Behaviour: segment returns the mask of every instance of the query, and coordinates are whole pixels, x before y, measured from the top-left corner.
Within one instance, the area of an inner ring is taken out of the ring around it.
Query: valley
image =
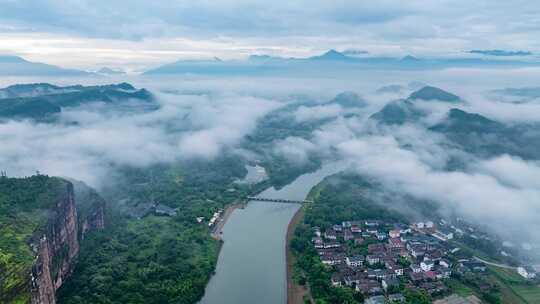
[[[540,304],[540,43],[540,5],[534,1],[517,0],[497,1],[440,0],[328,1],[210,1],[0,0],[0,304]]]
[[[41,231],[60,228],[41,214],[57,213],[51,205],[39,206],[51,186],[41,186],[31,198],[6,196],[4,203],[2,269],[11,274],[2,281],[6,303],[283,303],[315,300],[324,303],[358,303],[371,297],[400,296],[410,303],[429,303],[455,294],[475,297],[489,303],[533,303],[537,291],[526,280],[512,281],[498,268],[490,264],[486,274],[451,271],[434,283],[427,279],[414,286],[406,280],[391,293],[381,287],[376,292],[332,280],[336,267],[346,262],[340,258],[329,265],[310,249],[313,228],[328,230],[337,223],[375,219],[390,224],[410,225],[416,221],[453,221],[464,216],[464,197],[458,192],[442,198],[438,192],[419,191],[415,183],[426,183],[436,190],[440,178],[462,185],[459,177],[476,182],[474,174],[499,174],[495,167],[500,161],[521,164],[539,159],[535,144],[524,146],[524,142],[539,142],[532,123],[503,123],[473,112],[467,99],[428,85],[376,108],[369,99],[348,91],[322,102],[303,97],[293,101],[255,100],[265,108],[241,125],[233,118],[246,112],[245,104],[236,105],[230,113],[210,95],[146,90],[125,84],[95,86],[15,85],[2,90],[0,113],[6,136],[10,126],[25,126],[28,133],[21,137],[39,142],[44,138],[56,138],[65,160],[85,159],[74,168],[54,166],[53,174],[71,177],[65,181],[73,186],[75,219],[61,219],[73,224],[69,231],[78,231],[67,246],[54,244],[49,259],[40,252]],[[454,245],[467,254],[449,256],[455,266],[477,257],[512,265],[536,265],[535,251],[516,248],[535,238],[518,229],[502,231],[473,210],[467,221],[485,221],[478,229],[485,234],[466,234]],[[30,172],[23,180],[58,179],[32,173],[34,159],[42,159],[45,170],[59,163],[56,152],[47,149],[38,157],[32,149],[27,156],[3,155],[6,172]],[[221,125],[200,125],[201,110],[215,112]],[[302,206],[291,203],[244,201],[254,197],[307,202]],[[95,134],[111,135],[110,147],[92,145]],[[14,184],[2,194],[24,191],[17,178],[5,177],[1,180]],[[38,272],[42,279],[37,285],[27,280],[33,269],[50,269]],[[501,244],[517,231],[521,238],[511,248]],[[504,185],[498,191],[514,203],[515,197]],[[415,169],[401,172],[393,157]],[[69,144],[82,138],[80,147],[61,146],[62,138]],[[300,216],[290,228],[288,224],[301,207]],[[510,179],[505,182],[519,186],[522,181]],[[95,190],[76,179],[95,184]],[[473,159],[484,167],[470,167]],[[20,203],[29,204],[26,210],[19,210]],[[18,138],[7,137],[14,147]],[[368,249],[352,246],[350,252]],[[382,284],[380,277],[369,284]],[[436,286],[441,290],[434,293],[429,288]],[[520,220],[512,215],[507,221]],[[193,99],[195,103],[177,102]],[[478,196],[475,203],[484,204]]]

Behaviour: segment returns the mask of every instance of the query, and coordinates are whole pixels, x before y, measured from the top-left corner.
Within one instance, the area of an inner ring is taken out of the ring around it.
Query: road
[[[475,256],[474,255],[474,259],[475,259],[488,265],[489,265],[493,266],[508,269],[515,270],[518,268],[507,265],[496,263],[490,262]]]

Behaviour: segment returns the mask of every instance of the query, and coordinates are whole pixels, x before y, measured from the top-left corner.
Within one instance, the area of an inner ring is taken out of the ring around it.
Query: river
[[[286,261],[285,248],[287,225],[301,205],[250,201],[244,209],[236,209],[225,224],[222,237],[224,241],[219,257],[216,269],[216,273],[211,279],[199,304],[242,304],[246,303],[269,304],[287,303]],[[303,200],[312,188],[325,177],[338,172],[342,166],[335,164],[329,164],[324,166],[316,172],[300,176],[295,181],[279,190],[270,188],[261,193],[261,197],[297,200]]]

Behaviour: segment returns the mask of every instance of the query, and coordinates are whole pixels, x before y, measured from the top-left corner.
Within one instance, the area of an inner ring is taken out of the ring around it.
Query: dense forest
[[[214,270],[220,246],[219,242],[211,237],[206,222],[197,223],[196,217],[210,218],[212,213],[240,199],[258,188],[234,183],[246,174],[245,162],[234,156],[224,156],[211,161],[178,162],[174,165],[156,165],[145,169],[119,168],[115,181],[103,191],[109,202],[108,217],[108,228],[103,231],[92,233],[83,243],[80,257],[75,272],[68,282],[59,291],[59,300],[63,303],[195,303],[202,297],[206,284]],[[158,216],[150,214],[140,217],[132,212],[149,202],[155,202],[176,209],[176,216]]]

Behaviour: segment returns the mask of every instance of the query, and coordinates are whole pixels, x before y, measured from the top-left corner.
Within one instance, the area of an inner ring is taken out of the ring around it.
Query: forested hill
[[[472,113],[457,107],[467,102],[458,96],[438,88],[427,86],[411,94],[408,98],[389,102],[379,111],[371,115],[370,119],[381,126],[400,126],[408,124],[414,124],[419,125],[431,131],[444,135],[452,146],[481,157],[492,157],[505,154],[515,155],[525,159],[540,159],[540,134],[535,130],[538,130],[538,124],[530,123],[516,123],[512,124],[496,121],[477,113]],[[435,124],[430,124],[427,118],[431,113],[417,104],[421,102],[437,102],[451,106],[443,119]]]
[[[62,87],[44,83],[26,84],[10,86],[0,90],[0,119],[30,119],[38,121],[54,121],[63,109],[75,107],[98,102],[110,105],[120,105],[135,101],[135,104],[130,104],[131,107],[145,107],[147,110],[156,109],[157,107],[150,92],[144,89],[137,89],[127,83],[97,86],[85,86],[79,85]]]

